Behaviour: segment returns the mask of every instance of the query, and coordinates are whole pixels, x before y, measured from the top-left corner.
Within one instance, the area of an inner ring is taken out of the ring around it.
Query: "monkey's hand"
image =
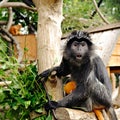
[[[53,79],[54,79],[57,73],[57,69],[55,68],[53,69],[49,69],[45,71],[44,71],[38,75],[37,75],[36,79],[37,81],[41,80],[42,81],[46,81],[48,78]]]
[[[59,108],[58,104],[59,103],[54,101],[50,101],[45,104],[45,109],[48,113],[49,110],[56,109],[58,106]]]
[[[50,75],[50,70],[45,70],[47,71],[44,71],[38,75],[37,74],[37,79],[41,78],[48,77],[49,73]]]

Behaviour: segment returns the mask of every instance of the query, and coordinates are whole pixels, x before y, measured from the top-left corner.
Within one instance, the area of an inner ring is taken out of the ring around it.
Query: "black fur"
[[[56,102],[53,101],[48,103],[49,109],[55,109],[58,107],[62,107],[77,108],[81,109],[85,111],[92,111],[95,109],[105,108],[110,114],[110,120],[117,120],[112,104],[111,93],[111,89],[112,91],[110,80],[107,73],[106,69],[100,57],[94,53],[94,46],[88,33],[81,31],[75,31],[71,33],[71,34],[68,38],[68,40],[65,49],[63,53],[63,58],[61,63],[60,66],[55,67],[40,74],[39,76],[42,77],[49,76],[50,72],[55,70],[58,77],[65,76],[69,74],[71,74],[71,78],[76,81],[77,85],[77,88],[71,93],[63,98],[63,99]],[[78,47],[74,46],[75,41],[77,43]],[[82,42],[85,43],[82,47]]]

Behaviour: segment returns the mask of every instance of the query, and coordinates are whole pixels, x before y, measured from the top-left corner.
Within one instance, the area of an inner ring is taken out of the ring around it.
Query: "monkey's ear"
[[[48,112],[50,111],[48,110],[55,109],[58,107],[58,102],[52,101],[48,101],[45,105],[44,107],[47,113]]]

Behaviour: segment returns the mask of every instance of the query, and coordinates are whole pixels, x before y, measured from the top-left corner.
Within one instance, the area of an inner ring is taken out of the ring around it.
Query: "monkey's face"
[[[74,59],[79,62],[80,61],[81,61],[88,51],[89,50],[88,45],[86,42],[87,41],[73,41],[73,43],[71,45],[71,54]]]

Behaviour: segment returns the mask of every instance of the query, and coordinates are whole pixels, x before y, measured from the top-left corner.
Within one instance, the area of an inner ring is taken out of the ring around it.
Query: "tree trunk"
[[[62,0],[33,0],[38,2],[35,2],[37,7],[38,13],[38,26],[37,37],[38,41],[37,45],[38,55],[37,54],[38,59],[38,63],[39,73],[40,73],[45,70],[54,66],[60,61],[60,48],[61,30],[62,12]]]
[[[55,66],[59,64],[61,58],[60,51],[60,41],[62,33],[61,31],[62,13],[62,7],[63,1],[61,0],[33,0],[34,3],[37,8],[38,14],[38,22],[37,39],[37,50],[38,68],[38,72],[40,73],[47,69]],[[53,97],[54,100],[58,100],[62,98],[62,91],[61,86],[62,88],[61,81],[59,80],[56,81],[58,82],[53,82],[47,81],[46,85],[49,92]]]

